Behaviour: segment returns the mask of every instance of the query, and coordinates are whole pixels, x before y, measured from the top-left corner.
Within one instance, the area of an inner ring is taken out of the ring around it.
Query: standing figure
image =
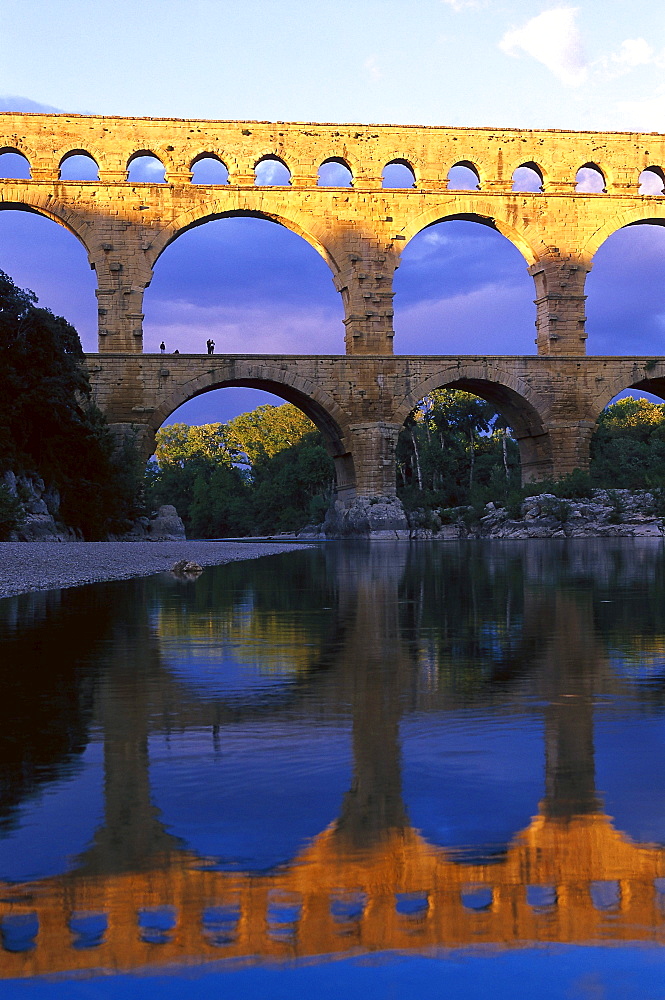
[[[165,349],[166,350],[164,341],[163,340],[160,344],[160,353],[165,353]]]
[[[212,355],[214,352],[215,344],[213,340],[212,339],[208,339],[207,344],[207,351],[208,355]]]

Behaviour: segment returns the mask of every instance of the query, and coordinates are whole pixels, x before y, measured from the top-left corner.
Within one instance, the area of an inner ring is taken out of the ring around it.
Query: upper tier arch
[[[329,266],[333,274],[338,274],[339,267],[331,251],[317,235],[313,228],[305,227],[299,220],[279,211],[275,211],[246,208],[228,208],[225,201],[220,200],[215,204],[206,206],[205,215],[196,210],[190,210],[172,220],[169,226],[157,234],[146,252],[147,262],[153,267],[165,249],[186,231],[216,220],[227,218],[248,217],[261,219],[280,225],[301,237],[320,254]]]
[[[27,204],[66,223],[85,244],[100,280],[100,349],[105,352],[142,351],[142,297],[152,266],[166,245],[185,229],[211,219],[242,213],[274,221],[302,236],[327,261],[344,302],[347,352],[354,355],[392,354],[393,323],[392,280],[404,244],[425,227],[445,219],[462,218],[493,226],[518,248],[534,276],[538,351],[543,355],[581,356],[585,351],[584,279],[595,250],[611,232],[631,223],[665,218],[665,198],[639,195],[639,174],[665,163],[665,135],[537,130],[303,123],[230,122],[7,113],[0,113],[0,147],[19,151],[29,159],[31,178],[0,181],[0,201]],[[60,181],[59,164],[67,150],[88,150],[99,165],[99,181]],[[192,185],[191,164],[202,151],[214,152],[229,168],[227,185]],[[127,166],[138,153],[152,152],[164,166],[165,182],[128,183]],[[290,186],[256,187],[254,167],[266,155],[276,156],[291,169]],[[353,188],[317,186],[318,167],[332,156],[341,156],[353,172]],[[415,172],[416,187],[389,188],[382,185],[382,168],[393,160],[407,161]],[[480,190],[448,190],[448,169],[455,163],[473,163],[480,179]],[[591,194],[574,190],[579,164],[596,164],[602,169],[606,190]],[[512,176],[517,166],[537,163],[544,191],[512,192]]]

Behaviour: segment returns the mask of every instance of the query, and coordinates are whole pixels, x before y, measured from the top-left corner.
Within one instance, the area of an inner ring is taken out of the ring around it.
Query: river
[[[574,998],[665,998],[665,553],[660,540],[605,540],[426,543],[336,543],[206,570],[197,580],[181,581],[167,574],[0,600],[0,658],[3,674],[0,738],[0,996],[28,998],[281,998],[505,997]]]

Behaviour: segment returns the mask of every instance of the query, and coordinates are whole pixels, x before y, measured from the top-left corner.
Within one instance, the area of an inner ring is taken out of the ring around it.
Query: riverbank
[[[175,563],[184,559],[204,566],[219,565],[308,547],[306,543],[295,541],[262,541],[251,539],[246,541],[209,541],[203,540],[160,542],[0,542],[0,598],[36,591],[77,586],[89,583],[131,578],[169,571]]]

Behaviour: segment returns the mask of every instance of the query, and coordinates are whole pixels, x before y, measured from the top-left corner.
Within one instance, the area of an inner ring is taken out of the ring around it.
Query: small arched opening
[[[255,186],[290,186],[291,182],[291,174],[289,169],[283,160],[275,155],[268,155],[261,158],[255,165]]]
[[[410,163],[404,159],[394,159],[385,165],[382,174],[382,187],[388,189],[410,189],[416,187],[416,182],[415,173]]]
[[[449,190],[470,190],[474,191],[480,189],[480,178],[478,170],[472,162],[464,160],[456,162],[450,169],[447,176],[447,186]]]
[[[664,194],[665,178],[665,174],[662,167],[658,166],[649,166],[642,171],[639,176],[639,183],[638,194],[648,196],[660,196]]]
[[[229,172],[227,167],[221,159],[216,154],[210,153],[203,153],[194,160],[191,165],[192,175],[192,184],[213,185],[227,185],[229,182]]]
[[[331,187],[350,188],[353,184],[353,175],[348,165],[345,160],[339,157],[331,157],[322,162],[318,170],[317,185],[321,187]]]
[[[575,176],[576,184],[575,192],[579,193],[606,193],[606,184],[605,177],[602,170],[594,163],[588,162],[579,168]]]
[[[165,183],[165,167],[161,160],[150,151],[137,151],[128,162],[128,181],[132,183],[140,183],[161,184]]]
[[[83,150],[73,150],[65,155],[60,162],[60,180],[67,181],[98,181],[99,179],[97,162],[90,154]]]
[[[0,178],[5,179],[12,179],[27,180],[31,179],[30,163],[24,154],[15,149],[5,148],[0,151]]]
[[[528,162],[517,167],[513,174],[512,180],[513,184],[512,188],[513,192],[532,193],[539,193],[543,191],[543,177],[542,172],[539,167],[535,162]]]

